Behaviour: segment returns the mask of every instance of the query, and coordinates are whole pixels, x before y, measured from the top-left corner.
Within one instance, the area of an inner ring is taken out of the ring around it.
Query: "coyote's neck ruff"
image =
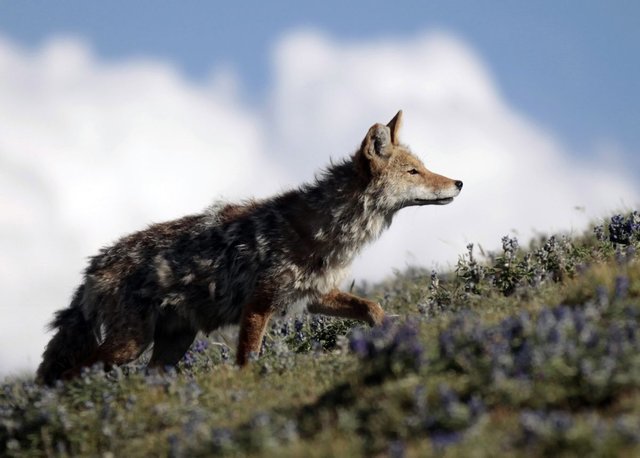
[[[290,214],[290,224],[297,227],[297,231],[304,243],[296,247],[307,260],[305,268],[321,272],[333,269],[347,268],[359,250],[367,243],[377,238],[389,225],[396,209],[388,208],[380,198],[380,191],[355,156],[340,163],[329,166],[315,181],[281,197],[285,214]],[[291,200],[298,200],[296,204],[290,206]],[[292,209],[299,210],[290,213]],[[300,220],[301,215],[305,216]]]
[[[223,325],[241,323],[236,361],[243,366],[251,353],[259,351],[263,333],[271,315],[296,301],[306,300],[310,312],[363,320],[373,325],[381,321],[385,314],[377,303],[337,290],[353,259],[363,245],[377,238],[390,223],[395,212],[406,206],[450,203],[459,193],[463,183],[430,172],[397,138],[402,115],[400,111],[388,125],[377,124],[371,127],[357,152],[348,159],[330,166],[312,183],[266,200],[216,204],[203,213],[156,225],[125,237],[93,258],[69,308],[59,311],[51,327],[59,329],[48,345],[38,372],[39,379],[47,383],[77,374],[82,367],[100,361],[107,366],[130,362],[152,343],[154,347],[150,364],[155,366],[176,365],[199,331],[209,332]]]

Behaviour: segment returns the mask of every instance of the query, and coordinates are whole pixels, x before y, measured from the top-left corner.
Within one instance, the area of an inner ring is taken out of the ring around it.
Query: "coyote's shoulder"
[[[223,325],[241,323],[236,361],[243,366],[251,353],[258,351],[267,322],[272,314],[299,300],[307,301],[310,312],[363,320],[373,325],[381,321],[385,314],[377,303],[337,290],[350,264],[360,249],[387,228],[396,212],[405,206],[449,203],[460,191],[462,183],[430,172],[397,138],[401,117],[401,112],[387,125],[377,124],[371,127],[357,152],[353,156],[330,166],[311,183],[268,199],[239,202],[218,202],[202,213],[155,225],[124,237],[92,258],[69,308],[59,311],[51,326],[58,331],[47,347],[37,376],[46,383],[77,374],[81,367],[101,361],[107,366],[131,361],[153,342],[153,352],[150,364],[154,366],[175,365],[189,347],[198,331],[209,332]]]

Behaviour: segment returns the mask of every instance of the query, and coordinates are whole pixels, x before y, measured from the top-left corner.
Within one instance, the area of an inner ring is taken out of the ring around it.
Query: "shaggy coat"
[[[49,383],[78,374],[82,367],[101,362],[107,367],[132,361],[153,343],[151,366],[162,367],[176,364],[188,349],[199,330],[206,333],[225,325],[240,323],[237,363],[245,365],[251,354],[259,351],[264,331],[271,315],[298,301],[306,301],[310,312],[362,320],[372,325],[380,323],[385,313],[377,303],[337,290],[357,252],[390,225],[393,215],[407,205],[447,204],[461,191],[462,183],[430,172],[396,137],[403,112],[399,112],[388,125],[377,124],[371,127],[357,152],[346,160],[330,166],[312,183],[265,200],[236,203],[217,203],[202,213],[155,225],[124,237],[92,258],[69,307],[56,313],[51,327],[57,331],[45,350],[37,375],[40,382]]]

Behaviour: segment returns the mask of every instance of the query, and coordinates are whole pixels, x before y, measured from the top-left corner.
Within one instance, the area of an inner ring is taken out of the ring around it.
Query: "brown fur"
[[[268,297],[257,297],[243,307],[240,325],[240,329],[236,359],[238,365],[243,366],[249,362],[251,355],[258,355],[267,324],[274,311],[271,301]]]
[[[152,344],[151,367],[175,366],[200,331],[207,333],[223,325],[241,324],[236,358],[239,365],[246,365],[252,353],[258,354],[267,323],[274,312],[282,312],[293,302],[306,301],[310,312],[361,320],[374,326],[383,320],[384,312],[378,303],[337,290],[353,259],[364,245],[377,238],[390,224],[395,213],[406,206],[449,203],[461,191],[462,183],[430,172],[398,139],[402,115],[400,111],[387,125],[375,124],[370,128],[356,153],[340,163],[332,165],[313,182],[269,199],[216,204],[203,213],[156,225],[124,237],[92,258],[70,306],[58,312],[51,326],[57,331],[45,350],[37,378],[45,383],[77,375],[84,366],[101,361],[106,368],[131,361]]]
[[[380,305],[372,301],[335,289],[321,297],[319,301],[310,303],[308,307],[309,312],[364,321],[372,326],[380,324],[383,320],[385,315],[383,310]]]

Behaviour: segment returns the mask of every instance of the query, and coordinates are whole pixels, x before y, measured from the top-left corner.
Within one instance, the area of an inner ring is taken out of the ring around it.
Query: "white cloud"
[[[515,228],[524,238],[537,230],[581,228],[587,220],[621,206],[637,204],[638,189],[619,167],[609,166],[604,156],[586,162],[573,157],[553,138],[507,105],[479,57],[466,44],[449,35],[438,33],[403,41],[386,41],[354,44],[335,42],[320,34],[302,31],[283,38],[274,49],[274,86],[263,108],[245,107],[234,94],[238,85],[232,71],[222,71],[208,84],[196,85],[186,80],[170,65],[155,61],[131,60],[113,64],[103,63],[78,39],[52,40],[38,52],[28,52],[0,38],[0,225],[0,284],[4,297],[0,309],[0,373],[35,367],[48,337],[41,332],[54,310],[64,307],[79,279],[87,256],[125,232],[200,209],[217,196],[263,195],[306,180],[331,157],[338,158],[351,153],[374,121],[387,121],[400,107],[406,111],[402,137],[432,170],[466,181],[462,195],[451,206],[404,209],[381,241],[366,250],[355,266],[355,276],[377,279],[410,262],[428,265],[454,263],[468,240],[494,247],[501,235]],[[586,213],[575,212],[574,206],[586,206]]]

